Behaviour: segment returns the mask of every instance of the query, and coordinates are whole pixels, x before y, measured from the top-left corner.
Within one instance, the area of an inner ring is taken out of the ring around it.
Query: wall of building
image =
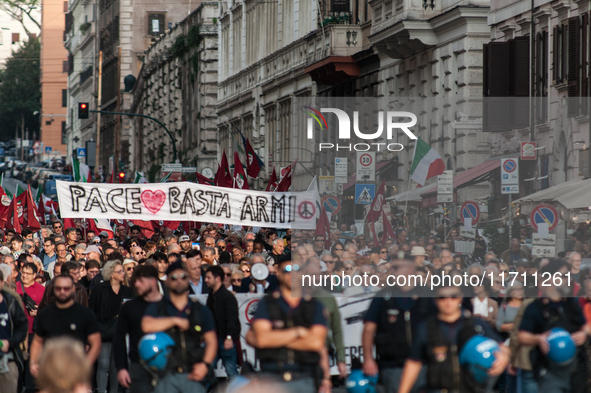
[[[12,51],[17,49],[21,43],[28,40],[28,33],[38,37],[41,29],[32,21],[27,17],[23,18],[25,27],[17,20],[13,18],[10,14],[5,11],[0,11],[0,68],[4,67],[6,59],[12,55]],[[41,15],[40,6],[31,11],[31,14],[34,19],[39,22],[41,21]],[[14,41],[13,38],[19,38]]]
[[[62,101],[63,92],[67,90],[68,74],[68,58],[67,51],[64,46],[65,14],[67,10],[62,2],[48,3],[43,2],[42,7],[41,52],[41,90],[42,94],[41,103],[41,140],[45,148],[52,147],[52,156],[66,156],[65,129],[67,110],[67,104]],[[44,158],[49,157],[44,154]]]

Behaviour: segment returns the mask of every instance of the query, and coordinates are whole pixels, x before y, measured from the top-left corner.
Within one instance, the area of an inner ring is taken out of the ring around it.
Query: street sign
[[[16,146],[14,147],[19,148],[21,147],[21,138],[17,138],[16,141]]]
[[[519,174],[518,163],[517,159],[511,158],[507,159],[501,159],[501,186],[514,185],[519,185]]]
[[[86,149],[84,148],[77,148],[77,157],[86,157]]]
[[[521,142],[521,154],[520,156],[521,160],[534,160],[538,157],[536,157],[537,153],[536,146],[537,142]]]
[[[375,184],[355,184],[355,204],[370,205],[375,197]]]
[[[337,186],[337,193],[340,195],[344,194],[343,193],[343,185],[342,183],[338,183]]]
[[[511,185],[509,186],[501,186],[501,194],[519,194],[519,185]]]
[[[182,173],[195,173],[197,170],[197,168],[195,167],[182,167],[181,170]]]
[[[332,214],[336,214],[340,211],[341,207],[340,203],[337,197],[336,197],[332,195],[328,195],[324,197],[323,196],[322,202],[321,202],[327,212]]]
[[[547,258],[551,257],[555,257],[556,253],[556,248],[555,246],[533,245],[532,244],[531,252],[532,258],[543,257]]]
[[[45,149],[45,154],[50,154],[52,151],[52,147],[48,146],[46,146]]]
[[[556,210],[553,206],[546,204],[542,204],[535,207],[532,211],[530,216],[530,220],[533,227],[538,232],[538,224],[544,222],[548,223],[549,231],[555,228],[558,222],[558,214]]]
[[[375,152],[371,152],[357,152],[356,169],[356,181],[375,181]]]
[[[162,164],[162,168],[161,171],[164,172],[180,172],[182,168],[182,164],[178,163],[179,164],[176,163],[172,164]]]
[[[460,226],[459,229],[459,236],[462,237],[474,239],[476,238],[476,229],[474,228],[470,230],[465,230],[464,227]]]
[[[453,170],[446,170],[443,174],[438,176],[437,181],[437,203],[449,203],[453,202]]]
[[[532,244],[535,245],[555,245],[556,243],[556,235],[554,234],[547,234],[549,235],[542,237],[538,235],[540,234],[534,233],[532,235]]]
[[[461,217],[463,222],[470,218],[472,225],[476,225],[479,220],[480,216],[480,212],[479,207],[477,203],[473,201],[467,201],[462,205],[461,210]]]
[[[335,180],[336,184],[347,183],[348,177],[348,159],[344,157],[335,157]]]
[[[201,172],[201,176],[202,175],[208,178],[214,178],[214,173],[212,168],[208,167],[204,167]]]
[[[335,181],[335,177],[333,176],[319,176],[319,192],[320,194],[333,193],[335,192],[334,187]]]

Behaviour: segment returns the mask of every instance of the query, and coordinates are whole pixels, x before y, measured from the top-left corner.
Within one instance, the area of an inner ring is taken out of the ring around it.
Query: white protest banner
[[[76,183],[57,180],[56,184],[61,218],[79,218],[184,221],[196,221],[250,226],[282,228],[315,229],[319,211],[318,193],[313,191],[293,192],[267,192],[225,188],[186,182],[162,183],[128,184]]]
[[[351,297],[335,297],[340,310],[345,353],[345,361],[350,370],[352,357],[356,357],[363,361],[361,336],[363,329],[363,317],[365,312],[369,307],[374,294],[363,294],[363,295]],[[238,304],[239,319],[241,326],[241,337],[240,337],[243,360],[252,364],[259,371],[259,363],[255,356],[255,349],[246,343],[245,338],[255,313],[259,301],[265,295],[255,294],[235,294]],[[220,359],[215,368],[215,373],[217,377],[226,377],[225,370]],[[331,356],[329,360],[332,375],[338,375],[339,373],[335,359]],[[197,300],[205,306],[208,295],[191,295],[191,297]]]

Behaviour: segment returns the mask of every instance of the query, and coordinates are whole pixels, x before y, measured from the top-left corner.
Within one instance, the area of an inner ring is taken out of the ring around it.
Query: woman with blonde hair
[[[110,392],[116,392],[118,387],[117,372],[111,350],[111,345],[113,338],[117,320],[121,307],[126,300],[130,300],[133,295],[131,288],[124,285],[125,275],[124,268],[120,260],[114,260],[108,262],[102,270],[103,282],[92,289],[89,299],[89,308],[94,312],[97,317],[101,330],[102,345],[100,354],[97,360],[97,391],[100,393],[106,393],[109,380],[109,374],[116,377],[110,379]]]
[[[48,340],[45,345],[39,361],[39,368],[37,381],[42,393],[86,393],[91,389],[90,380],[91,366],[87,363],[84,349],[82,344],[78,341],[68,337],[61,337]]]

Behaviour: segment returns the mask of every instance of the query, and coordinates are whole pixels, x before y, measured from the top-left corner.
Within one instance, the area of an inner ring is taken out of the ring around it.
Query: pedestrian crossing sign
[[[355,204],[367,205],[371,204],[375,196],[375,184],[355,184]]]

